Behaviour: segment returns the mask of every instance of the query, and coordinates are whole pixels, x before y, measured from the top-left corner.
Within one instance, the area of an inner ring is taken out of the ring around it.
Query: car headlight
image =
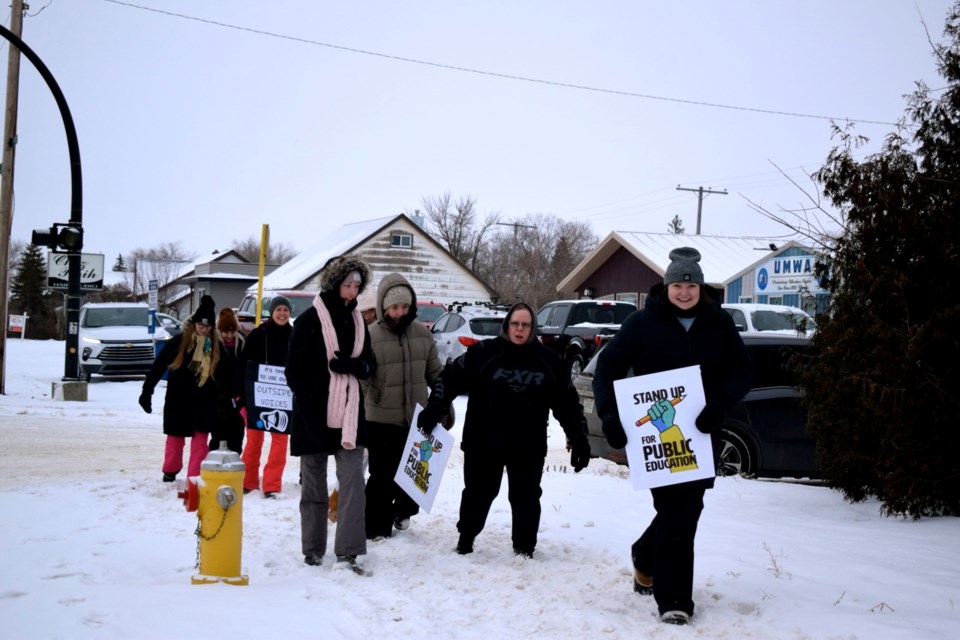
[[[101,340],[91,337],[84,336],[81,341],[94,344],[100,344]]]

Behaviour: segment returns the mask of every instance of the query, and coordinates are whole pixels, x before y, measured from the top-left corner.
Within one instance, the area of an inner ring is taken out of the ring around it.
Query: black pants
[[[488,451],[470,451],[464,453],[464,489],[462,493],[459,521],[457,527],[461,535],[472,539],[482,531],[492,503],[499,493],[505,468],[508,480],[508,494],[512,515],[512,541],[515,550],[531,553],[535,550],[541,513],[540,498],[542,494],[541,483],[544,464],[544,457],[522,460],[507,460],[499,459]]]
[[[703,508],[703,499],[707,485],[702,482],[691,482],[651,489],[656,515],[642,535],[632,546],[632,557],[635,568],[653,578],[655,599],[660,613],[673,610],[681,610],[693,615],[692,590],[694,562],[694,544],[699,518]]]
[[[368,422],[368,449],[369,476],[366,486],[366,508],[365,513],[366,537],[391,537],[394,520],[412,517],[419,512],[419,506],[395,483],[394,478],[402,458],[405,454],[404,447],[408,433],[408,427],[380,423]]]

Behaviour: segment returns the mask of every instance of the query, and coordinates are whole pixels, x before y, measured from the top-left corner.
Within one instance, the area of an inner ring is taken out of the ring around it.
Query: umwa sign
[[[80,285],[81,291],[97,291],[102,290],[104,277],[104,254],[81,254],[81,264]],[[47,255],[48,259],[47,272],[47,288],[67,290],[69,273],[68,255],[64,253],[57,253],[50,251]]]

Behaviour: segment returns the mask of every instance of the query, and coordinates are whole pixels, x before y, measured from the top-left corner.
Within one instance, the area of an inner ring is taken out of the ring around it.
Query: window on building
[[[390,235],[391,247],[396,248],[412,248],[413,240],[412,234],[395,232]]]

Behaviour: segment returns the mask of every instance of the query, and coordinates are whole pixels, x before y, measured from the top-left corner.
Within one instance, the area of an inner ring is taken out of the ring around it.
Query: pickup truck
[[[600,300],[560,300],[545,304],[537,313],[538,332],[541,343],[551,348],[561,355],[570,365],[572,378],[576,378],[593,355],[603,335],[612,335],[618,331],[621,324],[637,307],[633,303],[622,301]]]

